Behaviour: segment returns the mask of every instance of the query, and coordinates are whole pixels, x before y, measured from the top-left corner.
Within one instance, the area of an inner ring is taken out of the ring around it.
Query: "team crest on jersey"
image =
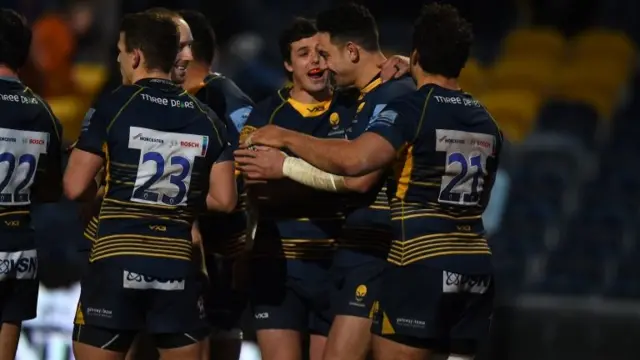
[[[360,302],[366,297],[368,290],[366,285],[362,284],[356,288],[355,297],[356,301]]]
[[[240,143],[244,143],[247,139],[253,132],[257,131],[257,128],[252,126],[244,126],[241,131],[239,137],[239,139]]]
[[[356,113],[360,113],[363,109],[365,105],[366,102],[362,102],[358,105]]]
[[[339,125],[340,121],[340,118],[338,113],[334,112],[335,113],[330,114],[329,118],[329,122],[332,127],[335,128]]]

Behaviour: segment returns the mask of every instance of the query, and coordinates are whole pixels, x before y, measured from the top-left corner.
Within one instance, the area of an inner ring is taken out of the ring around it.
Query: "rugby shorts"
[[[0,252],[0,318],[3,323],[10,323],[19,324],[23,321],[32,319],[36,317],[37,309],[37,303],[39,288],[39,282],[37,278],[38,262],[36,249],[7,252]]]
[[[389,265],[385,270],[382,277],[382,286],[378,302],[374,307],[375,314],[372,329],[372,333],[411,347],[431,349],[435,351],[460,354],[475,354],[480,342],[488,337],[493,308],[494,292],[494,280],[492,274],[460,274],[430,267],[420,264],[412,264],[404,266]]]

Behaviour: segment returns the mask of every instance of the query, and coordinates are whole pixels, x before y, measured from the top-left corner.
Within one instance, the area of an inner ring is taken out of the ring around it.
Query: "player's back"
[[[104,150],[106,162],[106,186],[105,195],[100,212],[96,238],[92,248],[91,261],[113,261],[130,271],[160,277],[180,277],[190,271],[192,250],[191,227],[197,212],[204,208],[211,166],[227,145],[224,126],[208,108],[171,82],[160,79],[143,79],[134,85],[121,87],[97,106],[90,127],[96,120],[104,124],[105,137]],[[83,149],[82,137],[77,147]]]
[[[413,139],[402,150],[395,172],[393,195],[391,200],[392,218],[396,235],[389,258],[391,262],[402,265],[420,262],[451,271],[468,274],[485,273],[491,268],[490,251],[486,240],[481,216],[487,204],[498,161],[497,155],[502,145],[502,135],[492,117],[480,103],[467,93],[447,89],[429,83],[416,92],[395,101],[386,108],[380,118],[386,121],[395,121],[398,117],[410,122],[411,133],[404,134],[405,139]]]
[[[61,138],[62,128],[43,101],[28,88],[16,79],[0,78],[0,111],[3,115],[0,120],[0,250],[34,249],[35,243],[31,226],[30,211],[31,203],[48,188],[60,189],[61,177]],[[11,269],[4,269],[1,274],[8,274]],[[12,264],[19,259],[11,259]],[[35,263],[35,249],[33,259]]]
[[[259,219],[254,250],[256,254],[266,253],[272,255],[276,254],[293,259],[328,259],[333,253],[333,245],[340,232],[344,220],[342,196],[336,195],[312,189],[288,180],[270,181],[270,194],[278,193],[277,201],[259,202]],[[313,136],[326,138],[330,132],[338,129],[343,108],[335,100],[314,104],[304,104],[289,97],[289,89],[285,88],[273,96],[256,105],[241,135],[243,139],[257,128],[271,124]]]

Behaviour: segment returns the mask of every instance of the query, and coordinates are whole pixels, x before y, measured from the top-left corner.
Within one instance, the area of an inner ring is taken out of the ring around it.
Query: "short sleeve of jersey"
[[[211,152],[211,156],[213,156],[213,162],[216,163],[233,160],[233,149],[229,141],[228,130],[225,123],[216,116],[215,112],[205,105],[202,105],[208,117],[212,122],[214,137],[213,142],[214,140],[218,148],[216,152]]]
[[[411,112],[404,109],[401,103],[394,102],[386,106],[376,115],[372,117],[365,131],[377,134],[381,136],[391,144],[398,151],[404,144],[414,140],[417,129],[417,119],[412,119],[409,115]]]
[[[89,109],[83,121],[81,135],[75,146],[75,148],[95,154],[100,156],[104,156],[103,144],[105,143],[107,139],[108,115],[104,114],[104,112],[100,110],[100,106]]]
[[[62,175],[62,147],[63,129],[60,122],[58,120],[53,114],[50,109],[46,108],[39,115],[41,123],[48,125],[49,140],[47,144],[47,155],[44,162],[39,162],[39,170],[43,172],[48,181],[55,181],[60,179]]]

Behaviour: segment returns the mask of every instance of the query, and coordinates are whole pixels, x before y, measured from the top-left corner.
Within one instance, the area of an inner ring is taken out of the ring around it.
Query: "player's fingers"
[[[238,160],[244,158],[252,158],[256,156],[256,152],[252,150],[248,149],[239,149],[235,151],[234,152],[234,157],[238,159]]]

